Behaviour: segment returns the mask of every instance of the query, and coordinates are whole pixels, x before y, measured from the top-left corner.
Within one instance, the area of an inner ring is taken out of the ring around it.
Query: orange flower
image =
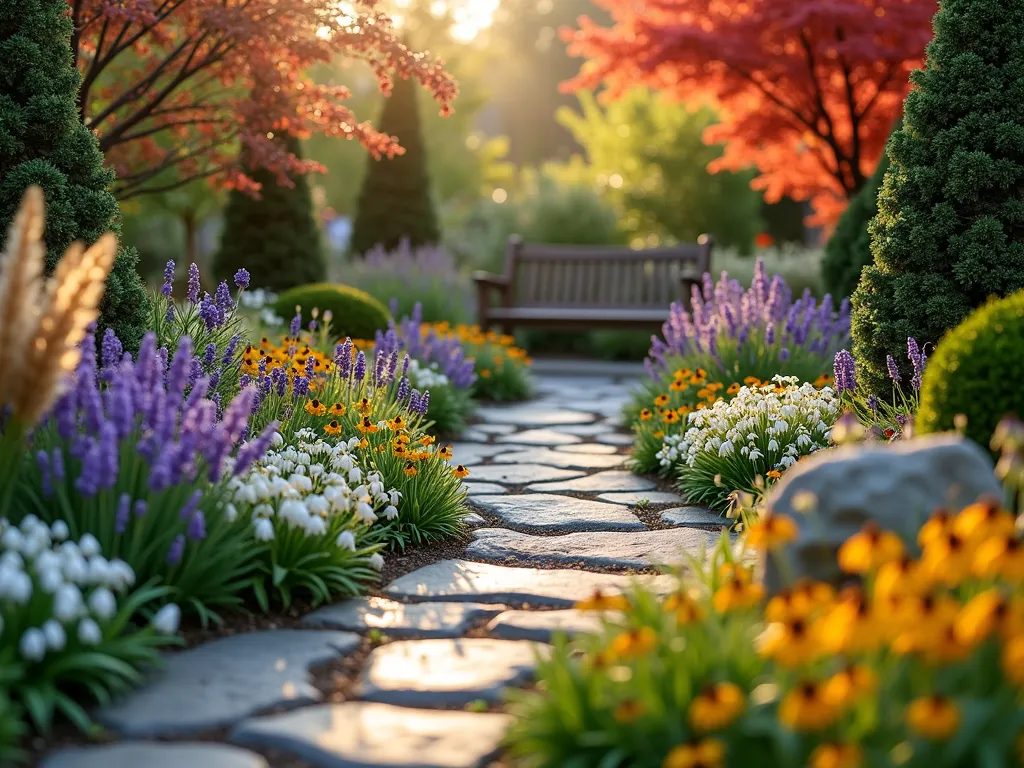
[[[799,534],[799,530],[793,518],[780,514],[767,514],[751,526],[747,533],[747,543],[754,549],[762,550],[775,549],[796,539]]]
[[[585,611],[625,611],[629,609],[630,605],[628,599],[624,596],[620,594],[607,594],[598,589],[589,597],[576,603],[574,607],[578,610]]]
[[[772,235],[763,231],[755,236],[754,241],[755,246],[762,249],[766,249],[770,247],[774,244],[774,239]]]
[[[647,421],[651,419],[653,415],[651,410],[646,408],[641,410],[639,416],[642,421]]]
[[[341,403],[336,403],[329,408],[329,413],[333,416],[342,416],[346,413],[347,409],[345,405]]]
[[[863,755],[859,747],[853,744],[826,743],[818,746],[812,753],[809,760],[809,768],[860,768],[863,764]]]
[[[654,404],[659,407],[662,407],[668,404],[670,397],[666,394],[661,394],[654,399]]]
[[[405,474],[410,477],[414,477],[418,474],[418,470],[415,465],[412,461],[408,461],[405,465],[404,470]]]
[[[953,701],[941,695],[917,698],[908,705],[905,715],[909,727],[921,736],[936,741],[948,739],[960,726],[960,716],[959,709]]]
[[[726,390],[727,394],[735,394],[740,391],[741,387],[739,383],[733,382]]]
[[[626,658],[644,655],[651,652],[657,647],[658,637],[656,632],[649,627],[639,627],[621,633],[612,640],[609,650],[618,657]]]
[[[313,399],[308,401],[305,405],[305,411],[310,414],[316,416],[321,416],[325,415],[327,410],[326,406],[317,399]]]
[[[451,445],[446,445],[438,450],[438,456],[445,461],[450,460],[453,456],[453,450]]]
[[[463,478],[467,477],[470,473],[468,469],[463,465],[459,464],[452,470],[454,475],[459,478]]]
[[[324,430],[326,434],[332,435],[336,435],[342,433],[342,428],[336,420],[332,420],[330,423],[324,426]]]
[[[875,523],[867,523],[863,529],[845,542],[840,548],[838,555],[838,565],[847,573],[866,573],[875,570],[884,563],[901,558],[904,552],[903,542],[894,533],[881,530]]]
[[[699,733],[719,730],[728,726],[744,711],[746,704],[746,697],[741,687],[729,682],[723,682],[708,687],[693,700],[689,708],[688,719],[690,726]]]

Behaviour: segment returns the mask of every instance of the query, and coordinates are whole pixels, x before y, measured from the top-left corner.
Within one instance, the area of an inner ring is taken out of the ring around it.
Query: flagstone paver
[[[540,532],[618,530],[644,530],[645,526],[632,512],[620,505],[559,495],[538,493],[523,495],[474,497],[473,504],[500,518],[509,525],[529,531]]]
[[[588,492],[592,493],[611,492],[646,491],[652,490],[657,487],[655,482],[647,478],[638,476],[623,470],[610,470],[595,473],[582,478],[549,482],[539,482],[528,485],[526,490],[542,492]]]
[[[552,429],[538,428],[496,437],[496,443],[506,443],[530,446],[536,445],[549,446],[582,443],[582,438]]]
[[[526,446],[484,444],[457,442],[452,444],[454,461],[470,467],[481,463],[486,459],[498,454],[520,450],[524,450]]]
[[[110,706],[97,710],[96,719],[119,734],[130,737],[179,736],[230,725],[258,711],[277,706],[317,703],[323,696],[308,680],[308,669],[312,666],[334,660],[358,647],[361,638],[354,633],[334,631],[273,630],[241,634],[212,641],[189,650],[164,655],[165,664],[151,681]]]
[[[268,763],[262,756],[237,747],[208,743],[179,743],[127,742],[117,744],[60,750],[42,761],[39,768],[184,768],[268,768]]]
[[[460,601],[490,603],[523,604],[535,607],[569,607],[599,590],[613,594],[629,590],[634,580],[628,576],[598,573],[569,569],[543,569],[508,567],[459,559],[439,561],[398,578],[382,590],[391,597],[413,601]],[[644,577],[641,581],[657,591],[670,592],[676,582],[672,576]]]
[[[533,428],[557,425],[571,425],[584,424],[595,421],[595,417],[578,409],[572,410],[554,407],[541,403],[513,406],[502,406],[484,407],[477,410],[476,417],[484,421],[495,422]]]
[[[498,495],[506,493],[507,489],[504,486],[493,483],[483,482],[465,482],[464,487],[466,488],[468,496],[473,497],[483,495]]]
[[[587,532],[571,533],[559,536],[537,536],[501,528],[484,528],[474,531],[472,541],[465,552],[467,557],[486,561],[501,562],[509,558],[525,564],[580,564],[586,567],[646,568],[655,565],[679,566],[687,563],[689,557],[696,555],[713,540],[711,534],[702,530],[689,528],[675,528],[636,532]]]
[[[535,448],[525,450],[499,454],[492,459],[492,463],[496,464],[517,463],[522,464],[531,463],[563,468],[578,469],[609,469],[623,466],[627,460],[626,456],[614,454],[612,455],[562,452],[545,448]]]
[[[469,603],[427,603],[405,604],[379,597],[369,597],[349,600],[321,608],[303,618],[302,624],[313,627],[353,631],[380,630],[390,637],[398,638],[415,636],[439,638],[450,638],[459,637],[477,621],[495,616],[501,609],[492,605]]]
[[[595,423],[591,423],[563,425],[558,426],[558,430],[563,433],[575,435],[583,437],[591,437],[610,434],[616,431],[615,427],[604,421],[600,421]]]
[[[247,720],[236,727],[231,736],[233,742],[258,748],[276,749],[297,756],[318,768],[476,768],[484,765],[497,753],[500,742],[511,722],[511,717],[505,714],[422,710],[376,703],[348,702],[340,704],[320,705],[284,714]]]
[[[497,435],[508,434],[517,431],[517,425],[510,423],[494,422],[475,423],[472,428],[479,432],[492,435]]]
[[[700,507],[691,506],[663,510],[660,515],[662,522],[672,525],[687,526],[700,526],[717,527],[728,526],[733,522],[714,511]]]
[[[553,450],[561,452],[588,454],[619,454],[618,448],[614,446],[595,443],[583,443],[579,444],[569,444],[554,446]]]
[[[470,527],[480,527],[486,525],[487,523],[486,519],[477,513],[469,513],[463,517],[463,523]]]
[[[492,464],[475,467],[472,471],[473,479],[485,482],[491,482],[506,485],[523,485],[539,479],[545,479],[551,481],[558,481],[583,477],[584,471],[563,469],[539,464],[511,464]]]
[[[494,637],[512,640],[528,640],[538,642],[549,642],[557,631],[571,636],[579,634],[600,632],[603,626],[601,614],[570,609],[549,611],[527,611],[515,610],[503,612],[494,618],[487,627],[488,632]]]
[[[682,504],[684,501],[682,497],[672,492],[654,491],[628,491],[626,492],[614,492],[602,493],[597,496],[599,500],[612,503],[632,506],[646,504]]]
[[[532,678],[538,655],[542,647],[529,642],[476,638],[456,640],[436,639],[394,642],[374,649],[367,660],[359,687],[359,696],[364,700],[409,707],[437,708],[463,706],[478,700],[497,702],[504,687],[524,684]]]

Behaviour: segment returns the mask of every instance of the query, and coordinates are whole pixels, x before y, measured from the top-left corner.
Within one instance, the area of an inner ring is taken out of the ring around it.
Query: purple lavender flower
[[[51,452],[50,461],[52,473],[55,480],[59,481],[63,481],[65,477],[65,470],[63,452],[59,446],[55,446]]]
[[[45,450],[39,449],[36,454],[36,463],[41,475],[41,486],[42,492],[45,497],[53,495],[51,463],[49,454]]]
[[[339,346],[341,348],[336,348],[335,361],[340,377],[347,380],[350,375],[352,366],[352,352],[353,344],[351,338],[346,338],[345,342]]]
[[[197,511],[190,517],[186,533],[189,540],[196,541],[200,541],[206,537],[205,517],[202,511]]]
[[[167,564],[173,566],[178,564],[183,557],[185,545],[185,537],[180,534],[175,537],[167,554],[166,559]]]
[[[404,402],[409,398],[411,387],[409,379],[403,376],[403,377],[399,383],[396,396],[399,403]]]
[[[410,355],[406,354],[403,359],[401,371],[401,376],[405,377],[407,373],[410,366],[411,360]]]
[[[305,362],[304,367],[305,376],[310,379],[314,376],[316,364],[316,359],[311,355],[307,357]]]
[[[203,364],[208,368],[213,364],[217,351],[217,347],[215,343],[211,342],[206,345],[203,357]]]
[[[189,364],[188,385],[194,387],[202,375],[202,363],[200,359],[194,357],[189,360]]]
[[[366,372],[366,359],[363,351],[358,351],[356,358],[354,376],[356,381],[360,382],[365,378]]]
[[[272,439],[279,426],[277,422],[273,422],[267,426],[262,434],[254,440],[249,440],[242,445],[236,456],[233,473],[236,477],[242,474],[256,461],[264,456],[269,448]]]
[[[161,287],[161,293],[164,297],[169,298],[172,296],[173,286],[175,276],[176,266],[174,260],[170,260],[165,264],[164,277],[164,281]]]
[[[315,319],[311,319],[307,325],[307,327],[310,332],[314,332],[317,330],[318,324]]]
[[[189,265],[188,272],[187,299],[192,304],[196,304],[199,302],[200,280],[200,274],[198,265],[194,262]]]
[[[911,380],[911,387],[916,391],[920,389],[925,366],[926,359],[915,338],[909,336],[907,340],[908,356],[913,368],[913,372]]]
[[[898,385],[901,383],[901,376],[897,365],[892,355],[887,355],[886,361],[887,365],[888,373],[893,382]]]
[[[418,391],[414,390],[410,393],[408,408],[410,412],[417,413],[422,413],[420,406],[421,397]]]
[[[175,316],[175,308],[173,304],[168,304],[165,314],[164,319],[164,323],[170,323],[174,320]]]
[[[297,312],[290,322],[289,331],[290,337],[294,339],[298,337],[301,326],[301,313]]]
[[[843,349],[838,352],[835,356],[834,363],[834,374],[836,387],[836,391],[840,394],[848,392],[852,393],[856,385],[855,364],[852,356],[847,350]]]
[[[119,499],[115,515],[114,526],[114,530],[115,534],[120,535],[124,533],[128,525],[131,509],[131,496],[127,493],[122,493]]]
[[[293,382],[293,399],[296,400],[300,399],[308,394],[309,390],[309,379],[304,376],[296,376]]]
[[[225,318],[223,311],[209,294],[205,293],[200,305],[199,314],[205,325],[208,330],[213,330],[223,325]]]
[[[231,337],[222,357],[222,363],[224,366],[231,364],[234,359],[241,337],[238,333]],[[260,363],[265,369],[266,363],[266,356],[260,359]]]
[[[872,413],[877,415],[879,407],[879,401],[876,395],[872,394],[868,396],[867,404]]]
[[[186,503],[179,512],[179,516],[181,520],[189,520],[196,511],[202,498],[202,491],[198,489],[195,489],[190,496]]]
[[[244,268],[240,268],[234,275],[234,283],[239,290],[243,290],[247,288],[250,283],[250,273]]]
[[[430,395],[429,391],[425,390],[422,394],[417,411],[417,412],[421,414],[426,414],[429,408]]]
[[[782,347],[779,351],[778,358],[779,362],[783,363],[787,362],[791,355],[790,351],[788,347]]]
[[[101,345],[101,357],[103,369],[110,371],[119,365],[123,352],[122,346],[113,329],[107,328],[104,333]]]
[[[198,361],[192,357],[192,344],[189,336],[180,336],[178,346],[167,375],[167,388],[169,392],[182,395],[189,384],[194,383],[190,376],[190,371]]]
[[[133,515],[137,518],[144,517],[148,511],[148,504],[146,500],[142,499],[135,500],[133,507]]]
[[[385,357],[378,348],[374,356],[374,370],[373,381],[375,386],[380,387],[382,386],[386,361]]]

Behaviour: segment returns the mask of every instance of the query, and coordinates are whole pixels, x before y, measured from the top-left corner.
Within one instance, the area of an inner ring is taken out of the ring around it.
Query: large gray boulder
[[[836,564],[836,554],[841,544],[870,521],[902,535],[908,544],[914,543],[919,525],[937,508],[959,509],[987,495],[1002,496],[1001,486],[993,474],[993,464],[987,452],[972,442],[952,433],[928,436],[895,443],[863,443],[820,452],[793,466],[769,493],[765,505],[770,512],[791,515],[800,528],[799,539],[785,549],[784,555],[789,561],[784,571],[795,578],[804,577],[838,583],[844,578]],[[772,593],[784,584],[779,563],[770,555],[764,564],[765,586]]]

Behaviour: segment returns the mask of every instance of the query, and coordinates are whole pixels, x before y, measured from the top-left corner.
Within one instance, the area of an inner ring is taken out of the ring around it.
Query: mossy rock
[[[931,433],[954,429],[956,417],[961,414],[966,417],[966,436],[988,449],[995,426],[1007,414],[1024,414],[1024,291],[1002,299],[993,300],[976,311],[944,337],[929,360],[923,379],[920,405],[915,424],[918,433]]]
[[[383,330],[387,328],[391,318],[387,309],[382,303],[365,292],[343,284],[315,283],[292,288],[281,294],[275,305],[275,312],[288,321],[296,315],[296,307],[301,307],[302,323],[304,328],[312,318],[312,309],[319,309],[319,321],[323,321],[324,313],[329,311],[332,316],[330,322],[333,335],[340,338],[349,337],[356,339],[373,339],[377,330]]]

